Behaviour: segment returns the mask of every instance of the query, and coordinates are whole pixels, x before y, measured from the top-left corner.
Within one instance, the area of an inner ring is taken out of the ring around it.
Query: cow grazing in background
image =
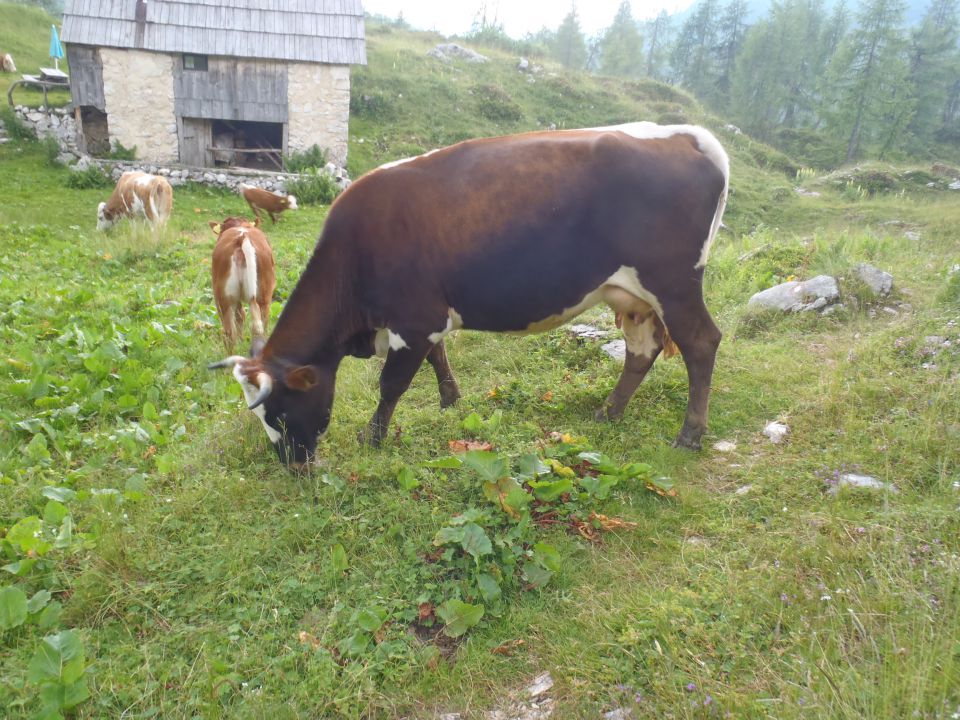
[[[702,289],[705,263],[720,225],[728,191],[729,161],[720,143],[704,128],[634,123],[615,127],[536,133],[469,141],[377,169],[358,180],[333,203],[313,255],[264,347],[251,358],[231,357],[210,367],[232,367],[251,408],[258,414],[282,461],[300,468],[313,458],[318,438],[329,425],[337,367],[346,355],[365,357],[382,350],[387,355],[380,379],[381,399],[364,435],[374,445],[383,439],[396,404],[426,357],[434,366],[443,388],[455,395],[456,383],[446,363],[442,338],[457,328],[530,334],[555,328],[602,301],[615,310],[626,339],[626,359],[620,380],[598,412],[598,419],[617,419],[661,351],[678,348],[688,369],[689,395],[685,420],[674,444],[698,449],[706,426],[712,371],[721,336],[704,303]]]
[[[13,58],[11,54],[7,53],[0,58],[0,69],[4,72],[13,73],[18,72]]]
[[[97,228],[102,231],[108,229],[118,220],[124,217],[145,217],[147,221],[154,225],[166,223],[172,211],[173,201],[173,193],[172,188],[166,178],[137,171],[129,171],[122,174],[108,201],[99,203],[97,215]]]
[[[259,218],[254,224],[242,218],[230,217],[219,223],[210,221],[210,227],[218,237],[213,251],[211,267],[213,294],[223,328],[225,347],[231,353],[245,322],[245,306],[249,307],[251,318],[251,333],[254,347],[262,346],[269,318],[271,300],[276,286],[274,257],[269,242],[259,227]]]
[[[265,211],[269,216],[272,222],[275,223],[279,215],[286,210],[298,210],[296,197],[292,195],[281,196],[260,188],[242,183],[239,188],[241,194],[246,201],[257,218],[261,217],[261,211]]]

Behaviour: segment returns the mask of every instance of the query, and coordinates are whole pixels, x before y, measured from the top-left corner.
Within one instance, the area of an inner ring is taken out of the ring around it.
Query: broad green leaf
[[[465,533],[464,525],[459,525],[453,526],[449,525],[440,529],[437,533],[433,541],[434,545],[439,546],[451,543],[462,543]]]
[[[42,630],[47,630],[52,628],[58,624],[62,611],[62,605],[58,602],[54,601],[45,606],[35,619],[37,626]]]
[[[142,414],[143,418],[147,420],[153,421],[157,421],[159,418],[159,414],[156,407],[153,403],[148,401],[143,405]]]
[[[349,564],[345,550],[342,544],[338,543],[331,547],[331,565],[336,572],[344,572],[349,568]]]
[[[5,630],[20,626],[26,621],[28,610],[28,602],[25,593],[18,587],[2,587],[0,591],[0,630]]]
[[[139,406],[139,401],[135,396],[128,394],[124,394],[117,399],[117,404],[121,409],[128,410]]]
[[[409,492],[418,487],[419,487],[420,483],[411,469],[405,467],[398,472],[397,480],[402,490]]]
[[[348,656],[355,657],[363,655],[367,650],[371,642],[371,637],[368,633],[361,631],[357,631],[340,641],[338,648],[341,654]]]
[[[454,516],[449,522],[450,525],[462,525],[471,522],[475,522],[481,525],[485,525],[489,522],[489,518],[484,510],[475,508],[471,508],[458,515]]]
[[[619,477],[608,475],[601,475],[597,477],[586,476],[579,480],[580,485],[593,497],[600,500],[607,498],[610,491],[619,483]]]
[[[619,473],[619,468],[606,456],[601,453],[593,452],[582,452],[577,455],[580,459],[597,468],[601,473],[610,474],[615,474]]]
[[[23,576],[29,573],[37,562],[36,558],[24,558],[22,560],[3,566],[3,570],[17,576]]]
[[[373,633],[380,629],[386,618],[387,614],[384,609],[376,606],[373,606],[360,611],[357,617],[357,622],[360,628],[368,632]]]
[[[482,604],[472,605],[456,599],[449,599],[437,608],[436,613],[445,624],[443,632],[450,637],[459,637],[472,627],[477,626],[484,614],[484,608]]]
[[[46,436],[42,433],[36,433],[26,447],[26,456],[35,463],[44,463],[50,460],[51,456],[49,450]]]
[[[328,485],[338,492],[342,492],[346,486],[346,482],[334,474],[323,473],[320,478],[323,483]]]
[[[31,597],[27,603],[27,612],[31,614],[31,615],[37,613],[45,607],[50,600],[52,596],[50,592],[46,590],[40,590]]]
[[[495,578],[491,575],[487,573],[481,573],[477,575],[477,585],[484,600],[491,603],[496,602],[501,596],[501,589]]]
[[[530,585],[536,588],[542,587],[549,581],[553,574],[551,570],[543,567],[535,562],[525,562],[523,570],[524,574]]]
[[[71,515],[64,518],[59,530],[56,540],[54,542],[54,548],[61,549],[67,548],[71,545],[73,536],[73,521]]]
[[[90,697],[85,678],[81,678],[78,682],[69,684],[55,683],[50,683],[43,686],[40,691],[40,699],[46,711],[59,710],[69,710]],[[48,717],[62,717],[58,713]]]
[[[38,683],[51,681],[69,684],[76,682],[83,673],[85,668],[82,642],[78,634],[71,630],[66,630],[44,638],[29,664],[27,677],[30,682]]]
[[[39,556],[46,554],[52,546],[42,539],[42,524],[40,518],[33,516],[26,516],[19,521],[7,532],[6,539],[12,545],[17,546],[24,555],[33,551]]]
[[[69,514],[69,510],[60,502],[53,500],[49,500],[45,506],[44,511],[43,522],[48,528],[58,526]]]
[[[138,501],[143,499],[147,493],[147,487],[146,476],[142,473],[138,473],[128,478],[124,487],[124,498],[133,501]]]
[[[529,480],[528,484],[534,488],[534,494],[537,499],[546,502],[551,502],[557,499],[565,493],[571,492],[574,488],[572,479],[567,478],[563,478],[554,481],[546,480]]]
[[[535,544],[533,548],[534,554],[534,560],[543,567],[553,572],[558,572],[561,568],[561,556],[554,546],[541,542]]]
[[[485,531],[473,522],[462,526],[464,534],[461,544],[464,550],[474,557],[477,562],[484,555],[492,553],[492,545],[490,540]]]
[[[625,465],[620,469],[619,474],[623,477],[633,479],[649,479],[653,472],[653,467],[645,463],[630,463]]]
[[[483,430],[484,426],[482,418],[475,412],[471,412],[463,421],[461,424],[463,429],[473,434],[478,434]]]
[[[518,478],[525,480],[532,479],[550,473],[550,467],[543,462],[536,454],[529,453],[524,455],[519,458],[519,469]]]
[[[72,501],[76,496],[76,492],[70,488],[58,487],[46,487],[41,490],[41,494],[45,497],[49,499],[64,503]]]
[[[483,482],[495,483],[499,480],[508,476],[509,468],[507,460],[493,452],[485,451],[470,451],[464,456],[463,465],[477,472]]]
[[[483,491],[486,498],[499,506],[509,515],[515,519],[519,518],[532,498],[514,478],[505,477],[496,482],[484,482]]]

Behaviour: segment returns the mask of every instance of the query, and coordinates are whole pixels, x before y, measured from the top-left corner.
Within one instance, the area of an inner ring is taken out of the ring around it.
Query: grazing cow
[[[108,201],[99,203],[97,215],[98,219],[97,228],[102,231],[108,229],[118,220],[123,217],[144,216],[151,224],[164,224],[172,213],[173,197],[172,189],[166,178],[137,171],[129,171],[122,174]]]
[[[0,69],[4,72],[14,73],[18,71],[17,70],[14,60],[11,54],[7,53],[2,56],[0,60]]]
[[[211,267],[213,294],[223,328],[225,345],[228,351],[232,351],[245,320],[245,304],[250,309],[253,345],[256,349],[262,347],[269,318],[271,300],[276,286],[274,257],[269,242],[259,227],[259,218],[254,224],[242,218],[230,217],[219,223],[211,221],[209,226],[218,237],[213,251]]]
[[[260,212],[265,210],[274,224],[278,215],[286,210],[298,210],[296,197],[292,195],[280,196],[266,190],[242,183],[239,187],[241,194],[246,201],[257,218],[261,217]]]
[[[617,419],[663,348],[679,348],[688,370],[689,396],[685,420],[674,444],[698,449],[706,426],[711,377],[720,334],[703,301],[702,282],[710,247],[719,229],[727,195],[729,158],[714,136],[701,127],[634,123],[606,128],[533,133],[469,141],[377,169],[358,180],[334,202],[314,252],[264,348],[251,358],[232,356],[210,367],[230,367],[283,462],[302,468],[310,459],[331,418],[336,370],[345,355],[366,357],[380,350],[387,355],[380,379],[381,400],[364,434],[369,443],[382,441],[396,404],[425,358],[432,362],[441,386],[442,404],[456,398],[457,386],[446,360],[442,338],[456,328],[530,334],[555,328],[600,302],[609,304],[619,316],[628,349],[621,378],[597,414],[599,419]]]

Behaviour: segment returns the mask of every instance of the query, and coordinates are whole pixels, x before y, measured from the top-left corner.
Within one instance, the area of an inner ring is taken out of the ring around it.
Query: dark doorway
[[[79,118],[82,136],[83,150],[88,154],[93,156],[102,157],[109,155],[110,151],[110,145],[107,115],[96,107],[90,106],[80,106],[79,111]]]
[[[267,170],[282,170],[283,123],[276,123],[241,121],[212,120],[212,165],[217,166],[233,166]]]

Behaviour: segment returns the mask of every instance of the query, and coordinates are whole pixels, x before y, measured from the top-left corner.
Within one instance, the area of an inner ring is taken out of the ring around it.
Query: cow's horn
[[[273,384],[270,375],[264,372],[257,373],[257,383],[259,386],[259,392],[249,405],[249,409],[253,410],[262,404],[268,398],[271,393]]]
[[[242,356],[234,355],[219,361],[212,363],[207,366],[207,369],[232,368],[240,362],[246,359]]]

